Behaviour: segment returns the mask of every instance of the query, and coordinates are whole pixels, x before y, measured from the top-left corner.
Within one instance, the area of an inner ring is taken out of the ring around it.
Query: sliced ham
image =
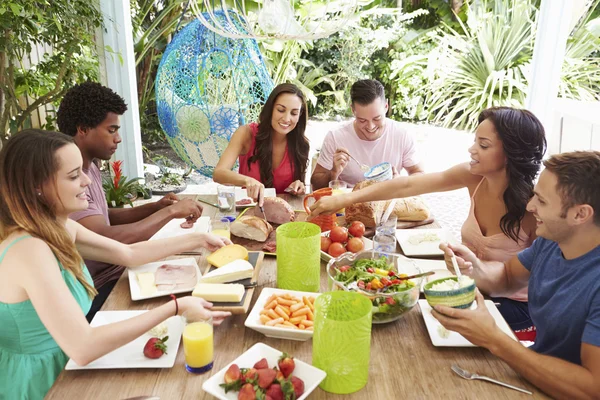
[[[189,229],[193,227],[195,222],[194,219],[190,218],[187,218],[185,221],[180,224],[180,227],[183,229]]]
[[[241,206],[251,204],[254,202],[252,199],[248,198],[243,198],[243,199],[236,201],[236,205],[239,206]]]
[[[264,210],[268,221],[275,224],[283,224],[289,222],[295,221],[295,214],[294,210],[290,204],[284,200],[280,198],[276,197],[268,197],[264,199]],[[255,215],[263,215],[258,213]]]
[[[231,234],[240,237],[261,242],[265,242],[270,234],[273,230],[273,228],[268,222],[261,218],[254,216],[242,216],[233,222],[230,227]]]
[[[197,285],[197,275],[196,268],[192,265],[179,265],[165,264],[158,268],[155,273],[155,284],[158,290],[163,291],[169,291],[189,289],[191,290]]]
[[[275,253],[276,251],[276,241],[267,241],[262,248],[263,251],[270,253]]]

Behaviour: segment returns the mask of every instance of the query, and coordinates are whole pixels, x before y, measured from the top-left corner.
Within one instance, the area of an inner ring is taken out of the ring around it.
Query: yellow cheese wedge
[[[207,258],[208,263],[218,268],[227,264],[233,261],[241,259],[248,260],[248,253],[247,249],[242,246],[236,244],[232,244],[221,248],[214,252],[209,256]]]
[[[140,272],[136,274],[138,281],[140,289],[141,295],[146,296],[153,294],[156,290],[155,281],[155,276],[153,272]]]
[[[196,297],[200,297],[208,301],[221,302],[240,302],[244,294],[245,290],[243,284],[228,284],[206,283],[199,283],[191,294]]]

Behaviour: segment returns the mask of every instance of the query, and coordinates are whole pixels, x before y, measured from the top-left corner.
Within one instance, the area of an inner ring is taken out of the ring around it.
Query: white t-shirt
[[[333,166],[333,155],[338,148],[346,148],[352,156],[362,163],[371,166],[384,162],[390,162],[399,172],[404,168],[411,167],[419,163],[414,138],[396,121],[387,118],[384,127],[384,131],[381,137],[373,141],[367,141],[359,138],[354,129],[353,121],[346,124],[336,130],[329,131],[324,140],[317,163],[326,169],[331,170]],[[350,160],[338,179],[345,181],[352,186],[364,179],[364,175],[356,161]]]

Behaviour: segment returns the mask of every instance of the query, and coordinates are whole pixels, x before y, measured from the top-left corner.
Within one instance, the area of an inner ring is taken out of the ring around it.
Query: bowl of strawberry
[[[338,257],[346,252],[355,253],[372,248],[372,241],[364,237],[365,229],[365,225],[359,221],[354,221],[347,227],[337,226],[328,231],[321,233],[321,258],[328,262],[332,258]]]
[[[398,320],[415,306],[419,299],[422,277],[409,278],[422,272],[414,261],[399,254],[392,254],[369,251],[362,251],[356,254],[346,253],[329,261],[327,267],[329,290],[336,290],[355,291],[369,298],[373,305],[373,323],[386,323]]]

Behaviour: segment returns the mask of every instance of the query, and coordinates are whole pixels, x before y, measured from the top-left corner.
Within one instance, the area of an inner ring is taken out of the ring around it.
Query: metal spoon
[[[369,171],[371,168],[365,164],[363,164],[355,158],[349,153],[347,153],[349,157],[357,163],[362,171],[365,172]]]

